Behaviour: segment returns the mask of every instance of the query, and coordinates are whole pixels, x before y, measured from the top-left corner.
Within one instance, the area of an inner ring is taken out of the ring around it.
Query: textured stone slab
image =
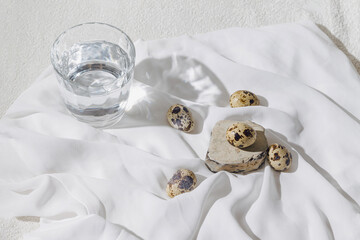
[[[217,122],[212,131],[209,147],[206,158],[205,163],[212,172],[217,172],[222,170],[234,173],[245,173],[259,168],[264,163],[266,156],[266,152],[268,145],[264,132],[266,130],[261,126],[250,121],[242,121],[251,126],[256,131],[257,137],[254,144],[246,148],[241,149],[230,144],[226,138],[226,131],[231,125],[240,121],[226,120],[221,121]]]

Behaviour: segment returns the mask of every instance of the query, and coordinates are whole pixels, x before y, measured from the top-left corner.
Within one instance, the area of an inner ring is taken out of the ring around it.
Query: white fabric
[[[234,28],[191,37],[187,36],[172,39],[136,42],[137,62],[134,81],[126,115],[117,126],[104,130],[95,129],[76,120],[68,114],[61,100],[53,71],[50,66],[30,88],[20,96],[0,122],[0,216],[41,216],[40,229],[25,235],[25,239],[275,239],[360,239],[360,223],[360,163],[360,110],[359,106],[360,78],[350,62],[314,23],[307,22],[251,29]],[[221,119],[251,120],[265,127],[269,144],[280,142],[293,152],[293,165],[288,173],[275,172],[266,163],[264,168],[246,175],[236,175],[224,172],[211,173],[203,163],[213,125]],[[169,199],[165,191],[167,181],[178,168],[187,168],[195,171],[199,183],[194,191]],[[175,103],[182,103],[192,110],[196,124],[195,133],[187,134],[169,127],[165,118],[168,107]],[[228,103],[229,94],[240,89],[250,90],[260,96],[261,106],[231,109]]]

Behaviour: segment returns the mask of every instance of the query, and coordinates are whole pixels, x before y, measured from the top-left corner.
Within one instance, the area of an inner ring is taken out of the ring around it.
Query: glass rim
[[[130,37],[123,31],[117,27],[114,26],[106,23],[100,22],[87,22],[79,24],[78,24],[71,27],[67,29],[60,34],[58,36],[53,43],[51,47],[51,51],[50,56],[52,65],[56,72],[61,76],[66,79],[67,79],[58,69],[54,61],[55,49],[56,46],[65,35],[67,33],[71,30],[78,27],[85,25],[103,25],[112,28],[117,31],[124,35],[127,41],[130,45],[130,53],[129,55],[131,56],[130,61],[130,68],[125,72],[128,73],[132,71],[135,65],[135,61],[136,53],[134,44]]]

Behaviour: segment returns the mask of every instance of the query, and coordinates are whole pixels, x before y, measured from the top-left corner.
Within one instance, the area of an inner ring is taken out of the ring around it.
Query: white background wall
[[[251,27],[304,20],[311,20],[321,25],[321,27],[349,57],[360,72],[360,40],[360,0],[354,0],[211,0],[67,0],[59,1],[41,0],[0,0],[0,118],[9,106],[36,78],[50,63],[49,57],[51,45],[57,36],[64,30],[74,25],[85,22],[94,21],[106,22],[122,29],[134,40],[141,38],[145,40],[206,32],[229,27]],[[30,218],[15,219],[0,219],[0,239],[18,239],[25,232],[37,226],[38,222],[32,223]]]

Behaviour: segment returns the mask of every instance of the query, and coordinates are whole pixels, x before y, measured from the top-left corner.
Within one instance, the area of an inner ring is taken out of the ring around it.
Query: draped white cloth
[[[0,122],[0,217],[41,216],[40,228],[25,235],[25,239],[61,240],[66,239],[217,239],[360,239],[360,79],[352,64],[316,25],[310,22],[303,22],[252,29],[233,28],[194,36],[186,36],[170,39],[136,42],[137,60],[135,75],[126,115],[116,126],[103,130],[94,128],[73,118],[67,111],[61,99],[53,70],[50,66],[28,90],[19,97]],[[204,162],[211,131],[216,122],[225,119],[254,121],[264,127],[269,144],[280,143],[292,151],[293,164],[289,171],[281,173],[273,171],[267,163],[261,169],[246,175],[236,175],[225,172],[213,173],[206,168]],[[168,180],[179,167],[194,171],[198,179],[198,184],[194,191],[170,199],[165,191]],[[191,108],[196,124],[195,132],[188,134],[169,127],[166,118],[167,109],[176,102]],[[239,89],[249,90],[260,96],[261,106],[238,108],[230,108],[228,101],[230,94]]]

